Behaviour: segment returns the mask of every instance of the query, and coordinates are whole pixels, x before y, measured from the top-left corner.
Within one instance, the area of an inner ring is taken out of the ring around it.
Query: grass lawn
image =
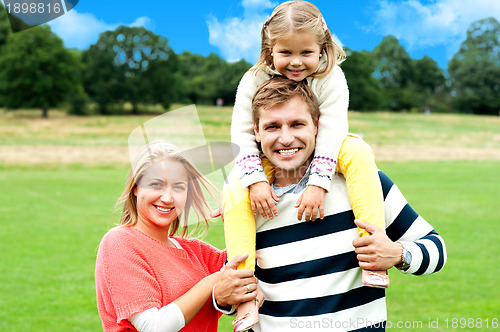
[[[0,246],[2,254],[0,294],[0,331],[100,331],[100,321],[96,310],[93,274],[96,250],[101,237],[119,219],[113,204],[121,191],[126,173],[125,169],[80,168],[76,167],[56,170],[19,170],[7,168],[1,171],[0,214]],[[404,276],[396,271],[391,271],[392,284],[387,293],[390,322],[422,321],[425,327],[429,320],[439,319],[440,330],[445,330],[447,318],[451,330],[452,318],[494,319],[499,318],[500,291],[496,284],[499,268],[494,254],[500,250],[497,235],[500,230],[498,204],[499,162],[434,162],[400,163],[393,162],[380,165],[395,181],[416,210],[433,224],[446,241],[448,252],[448,262],[444,270],[437,274],[426,277]],[[215,222],[206,240],[220,248],[224,247],[222,222]],[[230,319],[224,317],[219,331],[231,331]]]

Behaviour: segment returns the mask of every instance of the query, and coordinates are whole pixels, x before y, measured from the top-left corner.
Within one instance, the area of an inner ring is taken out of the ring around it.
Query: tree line
[[[176,54],[168,44],[168,39],[142,27],[131,27],[121,26],[114,30],[102,33],[97,42],[84,51],[65,48],[61,39],[51,31],[48,25],[32,28],[19,33],[12,33],[5,9],[0,8],[0,106],[8,109],[37,108],[42,110],[42,116],[48,116],[48,110],[62,104],[69,105],[69,112],[81,115],[93,113],[114,114],[129,112],[136,114],[153,106],[168,109],[172,103],[218,104],[233,105],[239,80],[252,65],[244,60],[232,63],[227,62],[214,53],[204,56],[187,52]],[[426,56],[421,59],[412,59],[394,36],[387,36],[371,51],[357,51],[346,49],[348,57],[341,65],[347,79],[350,91],[350,109],[361,111],[380,110],[422,110],[426,107],[438,112],[463,112],[481,114],[499,114],[500,104],[500,24],[495,18],[488,18],[472,23],[467,32],[467,37],[458,51],[449,62],[447,74],[440,69],[434,60]],[[125,112],[124,104],[131,105]]]

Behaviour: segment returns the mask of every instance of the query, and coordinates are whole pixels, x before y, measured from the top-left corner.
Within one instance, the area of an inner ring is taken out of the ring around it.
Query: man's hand
[[[215,283],[214,290],[214,296],[218,305],[222,307],[229,307],[240,303],[249,301],[255,298],[257,294],[257,280],[254,276],[254,272],[250,269],[236,270],[237,266],[241,263],[245,261],[249,254],[245,254],[236,257],[226,264],[226,266],[222,269],[220,279]]]
[[[366,230],[372,236],[366,236],[353,240],[353,244],[361,268],[369,270],[378,271],[388,270],[394,266],[400,264],[402,260],[402,245],[389,239],[383,230],[376,226],[356,219],[354,222],[357,226]]]
[[[317,217],[318,211],[320,212],[320,219],[324,219],[324,205],[325,191],[323,188],[313,185],[309,185],[302,194],[294,206],[298,209],[298,213],[297,217],[300,221],[304,212],[305,212],[305,221],[311,221],[309,220],[315,221]]]
[[[278,197],[270,185],[266,182],[258,182],[249,186],[251,206],[254,215],[257,215],[257,210],[263,218],[267,218],[272,219],[275,215],[278,216],[278,212],[275,201],[276,202],[280,201]]]

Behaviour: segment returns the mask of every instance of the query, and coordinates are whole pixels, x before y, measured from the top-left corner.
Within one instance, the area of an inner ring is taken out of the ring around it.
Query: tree
[[[179,57],[179,62],[178,73],[182,80],[179,86],[182,86],[182,100],[187,99],[191,102],[195,103],[214,104],[218,98],[222,98],[226,104],[234,103],[237,87],[241,78],[251,65],[244,60],[233,63],[229,63],[213,53],[210,54],[206,57],[188,52],[183,52]]]
[[[434,110],[442,112],[448,110],[449,106],[447,100],[443,100],[443,97],[449,94],[449,92],[446,86],[446,80],[442,70],[434,60],[428,56],[424,56],[421,60],[413,60],[413,73],[414,75],[410,86],[413,86],[411,93],[418,106],[422,107],[427,106]]]
[[[379,82],[385,94],[385,99],[388,107],[394,110],[408,107],[408,102],[401,98],[403,94],[403,89],[407,88],[413,77],[412,60],[404,48],[399,43],[398,39],[393,36],[385,36],[379,45],[374,48],[370,53],[374,68],[374,76]]]
[[[22,20],[13,15],[7,13],[7,11],[0,1],[0,47],[6,43],[8,35],[12,33],[12,30],[17,31],[24,30],[29,26],[22,21]]]
[[[84,78],[85,89],[91,98],[99,104],[100,109],[103,113],[110,104],[121,103],[127,101],[131,103],[133,108],[133,113],[138,113],[139,103],[161,103],[164,107],[168,107],[172,101],[174,86],[175,54],[168,45],[168,40],[142,27],[131,27],[121,26],[113,31],[107,31],[101,34],[96,44],[90,46],[83,56],[83,60],[86,66]]]
[[[223,74],[223,79],[225,83],[220,86],[218,93],[218,97],[222,98],[225,104],[234,104],[236,95],[236,91],[240,81],[243,76],[250,68],[252,65],[243,59],[233,63],[229,63],[225,70]]]
[[[349,88],[349,108],[356,110],[374,110],[379,108],[383,103],[383,98],[382,91],[376,79],[372,76],[374,69],[369,56],[366,52],[359,52],[351,50],[347,50],[347,59],[341,65],[345,75]]]
[[[0,94],[3,105],[9,108],[16,109],[21,107],[42,108],[42,117],[48,117],[48,109],[57,105],[63,101],[74,92],[79,83],[77,70],[79,66],[77,60],[68,50],[64,48],[62,40],[51,31],[49,26],[43,25],[22,32],[9,35],[7,42],[2,49],[2,54],[0,58]]]
[[[450,61],[448,70],[450,75],[452,90],[457,108],[463,111],[467,112],[471,111],[479,114],[498,114],[500,107],[500,24],[495,18],[491,17],[471,23],[467,31],[467,38],[461,45],[459,50]]]
[[[412,81],[420,88],[425,90],[431,94],[442,88],[445,84],[445,78],[442,70],[434,60],[428,56],[424,56],[421,60],[413,60],[413,71],[414,75]]]

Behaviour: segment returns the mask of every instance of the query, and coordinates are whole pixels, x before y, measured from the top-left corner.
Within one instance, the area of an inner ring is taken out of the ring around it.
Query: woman
[[[225,251],[221,251],[202,241],[188,238],[187,222],[190,210],[194,209],[199,221],[197,229],[202,219],[208,227],[209,207],[203,193],[203,188],[212,194],[214,188],[180,152],[176,147],[166,141],[158,140],[152,142],[141,150],[132,165],[124,191],[119,200],[123,207],[119,226],[109,231],[102,239],[97,255],[95,275],[98,308],[104,331],[194,331],[216,331],[220,314],[214,307],[215,302],[221,306],[226,306],[255,298],[256,280],[251,270],[241,272],[232,269],[247,258],[242,256],[235,259],[222,269],[227,256]],[[217,292],[214,303],[210,300],[213,290]]]

